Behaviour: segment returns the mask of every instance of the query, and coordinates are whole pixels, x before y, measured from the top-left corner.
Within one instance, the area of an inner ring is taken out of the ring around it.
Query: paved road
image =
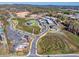
[[[12,13],[8,10],[5,10],[9,13],[10,17],[11,18],[15,18]]]
[[[9,12],[10,17],[11,18],[7,19],[10,25],[11,26],[7,26],[7,35],[9,39],[13,39],[14,40],[15,39],[17,43],[20,39],[20,35],[18,34],[17,36],[17,32],[13,29],[11,25],[12,25],[12,21],[11,23],[12,18],[14,18],[14,17],[11,12],[10,13],[7,9],[8,14]]]
[[[17,32],[11,29],[9,25],[7,28],[7,35],[10,39],[15,40],[16,40],[16,42],[20,40],[20,36],[21,35],[17,34]]]
[[[49,28],[48,26],[47,28],[43,29],[41,33],[37,36],[35,38],[32,42],[31,46],[31,50],[29,51],[29,55],[27,55],[32,57],[34,56],[37,56],[36,51],[37,50],[36,47],[37,47],[36,44],[40,37],[41,36],[47,32]],[[16,33],[12,28],[12,26],[9,26],[7,27],[8,33],[6,34],[10,37],[9,38],[14,40],[15,39],[17,43],[19,41],[20,37],[20,35],[17,35],[17,31]],[[11,19],[15,17],[7,10],[8,14],[9,12],[10,18],[8,20],[10,24],[11,25]]]
[[[49,31],[49,26],[45,26],[42,30],[40,34],[36,36],[34,40],[32,41],[31,48],[28,55],[30,57],[38,57],[37,52],[37,43],[41,36],[43,36],[46,32],[47,34],[48,29]],[[8,33],[6,34],[10,37],[9,38],[14,40],[15,38],[16,42],[16,43],[20,40],[21,36],[16,34],[18,33],[12,29],[12,26],[9,26],[7,27]],[[10,24],[11,25],[11,19],[15,17],[8,11],[11,17],[11,18],[8,19],[8,20]]]
[[[38,56],[36,54],[37,47],[36,49],[36,43],[39,37],[40,36],[36,36],[32,43],[32,44],[29,56],[34,57]]]
[[[49,27],[47,27],[47,28],[43,30],[44,31],[39,34],[39,36],[38,34],[32,42],[31,46],[31,50],[29,51],[29,55],[27,56],[32,57],[38,57],[36,50],[37,50],[37,45],[36,44],[38,40],[39,40],[41,36],[45,34],[49,29]]]

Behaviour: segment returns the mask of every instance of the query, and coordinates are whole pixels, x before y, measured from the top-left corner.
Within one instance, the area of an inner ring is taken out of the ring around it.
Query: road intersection
[[[39,57],[39,56],[68,56],[68,55],[40,55],[37,53],[37,44],[39,39],[45,35],[46,35],[46,33],[48,33],[49,30],[50,30],[50,26],[46,25],[43,26],[43,27],[38,35],[34,35],[34,38],[32,38],[32,41],[30,46],[29,53],[26,56],[28,56],[28,57]],[[10,37],[12,37],[14,39],[14,38],[17,40],[16,42],[19,41],[20,38],[21,37],[16,35],[17,33],[16,31],[11,29],[12,28],[12,26],[7,27],[7,30],[9,31],[8,33]],[[11,20],[12,20],[12,18],[14,18],[14,16],[8,11],[9,12],[10,18],[6,20],[9,20],[10,25],[11,25]],[[30,35],[33,35],[31,32]],[[71,56],[70,54],[69,56]],[[29,34],[29,33],[27,32]],[[11,34],[11,33],[13,33]],[[12,34],[14,34],[12,35]],[[22,32],[22,31],[21,31]],[[17,37],[16,36],[17,36]]]

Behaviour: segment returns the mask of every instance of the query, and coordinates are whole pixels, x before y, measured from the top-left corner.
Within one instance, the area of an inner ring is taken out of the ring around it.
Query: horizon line
[[[63,6],[79,6],[79,2],[0,2],[0,5],[9,4],[22,4],[35,5],[50,5]]]

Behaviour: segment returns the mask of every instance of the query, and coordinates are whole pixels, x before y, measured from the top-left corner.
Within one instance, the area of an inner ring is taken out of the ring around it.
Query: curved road
[[[43,32],[40,33],[40,34],[36,36],[34,40],[33,40],[31,44],[31,48],[28,55],[26,56],[33,57],[38,57],[36,50],[37,52],[37,43],[36,45],[37,42],[40,38],[42,36],[46,33],[47,33],[47,32],[49,29],[48,25],[43,31]]]

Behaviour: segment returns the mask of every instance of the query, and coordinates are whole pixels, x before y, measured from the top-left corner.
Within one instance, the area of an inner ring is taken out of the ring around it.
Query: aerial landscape
[[[75,2],[74,3],[70,2],[71,3],[65,2],[34,2],[14,3],[10,2],[8,3],[0,3],[0,56],[18,56],[35,57],[45,57],[62,56],[79,56],[79,3]]]

